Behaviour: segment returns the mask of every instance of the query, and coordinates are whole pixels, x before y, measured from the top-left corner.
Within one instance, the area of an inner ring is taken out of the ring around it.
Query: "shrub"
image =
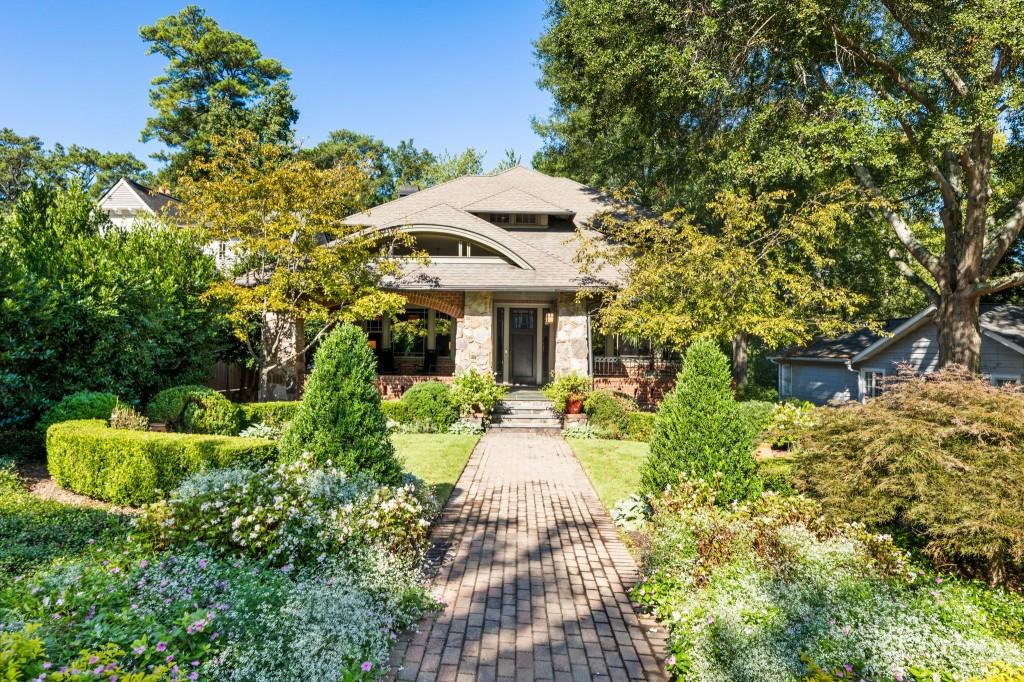
[[[156,394],[146,408],[146,416],[153,422],[164,423],[169,431],[181,431],[184,427],[183,421],[186,409],[193,399],[216,393],[212,388],[200,385],[182,385],[163,390]]]
[[[448,427],[447,433],[455,435],[481,435],[485,430],[478,420],[468,419],[461,419]]]
[[[190,398],[182,416],[182,430],[187,433],[194,433],[224,435],[236,435],[240,430],[242,423],[242,416],[239,406],[218,393],[212,392],[207,394],[195,395]]]
[[[38,431],[45,436],[48,427],[56,423],[73,420],[90,419],[97,419],[108,420],[118,402],[117,396],[111,393],[99,392],[78,392],[65,397],[45,412],[37,425]]]
[[[650,412],[642,412],[638,411],[629,414],[627,422],[626,439],[643,442],[649,442],[654,425],[657,418],[657,414]]]
[[[148,430],[149,420],[132,407],[118,403],[112,412],[109,421],[110,428],[117,429],[144,431]]]
[[[449,397],[462,416],[470,416],[477,413],[481,413],[485,416],[489,415],[493,410],[504,398],[507,392],[507,388],[496,383],[492,373],[481,373],[474,368],[455,376]]]
[[[563,437],[567,438],[588,440],[599,438],[599,433],[593,426],[586,422],[576,421],[568,424],[563,428],[562,433]]]
[[[830,515],[877,525],[893,524],[925,537],[925,551],[939,566],[951,561],[967,572],[980,574],[999,584],[1024,567],[1024,478],[1024,393],[992,387],[983,379],[953,368],[925,377],[902,376],[881,396],[862,405],[818,411],[820,422],[799,439],[804,453],[796,463],[797,484],[820,499]]]
[[[18,461],[41,458],[45,455],[45,434],[37,430],[0,430],[0,457],[5,457]]]
[[[552,402],[556,412],[565,414],[567,406],[567,402],[570,397],[585,400],[591,389],[591,378],[574,373],[568,373],[562,375],[558,375],[548,384],[543,389],[544,393]]]
[[[218,436],[130,431],[110,429],[105,422],[97,420],[63,422],[50,428],[47,434],[48,466],[54,480],[62,486],[78,493],[119,504],[140,504],[158,499],[161,491],[171,491],[187,474],[207,468],[264,461],[274,457],[274,443],[255,439]]]
[[[334,330],[323,341],[315,356],[315,366],[307,381],[301,406],[285,432],[281,442],[281,455],[287,459],[297,459],[305,451],[311,452],[318,463],[334,462],[350,473],[365,471],[382,483],[398,483],[403,472],[388,436],[387,421],[380,407],[381,401],[376,385],[376,362],[364,332],[353,325],[345,324]]]
[[[404,404],[398,399],[391,400],[381,400],[381,410],[387,420],[399,423],[407,422],[407,417]]]
[[[760,489],[753,454],[757,434],[749,423],[741,418],[738,406],[731,394],[731,379],[728,361],[713,341],[705,339],[695,342],[688,350],[675,388],[661,404],[651,438],[651,453],[644,466],[641,483],[642,491],[653,496],[677,481],[681,472],[708,482],[720,478],[718,493],[723,504],[757,495]]]
[[[605,438],[620,438],[627,431],[629,414],[639,411],[636,402],[624,395],[605,390],[593,390],[587,397],[584,403],[584,410],[589,417],[589,421]]]
[[[300,401],[272,401],[266,402],[244,403],[240,404],[243,426],[249,426],[260,423],[278,427],[283,427],[295,417],[300,405]]]
[[[746,424],[757,440],[760,440],[771,425],[773,417],[778,407],[775,403],[752,400],[737,403],[737,419]]]
[[[459,418],[459,410],[453,401],[449,387],[445,384],[437,381],[428,381],[415,384],[403,394],[401,401],[405,418],[403,421],[410,423],[422,423],[427,425],[424,432],[445,432],[449,426]]]
[[[816,425],[818,417],[818,409],[811,403],[803,401],[788,401],[782,404],[778,405],[771,419],[766,435],[772,446],[777,449],[788,448],[796,442],[802,433]]]
[[[423,506],[411,486],[380,487],[366,474],[351,476],[335,467],[315,468],[312,459],[308,457],[259,469],[233,468],[203,472],[190,477],[166,500],[149,506],[139,521],[139,534],[158,548],[182,548],[198,541],[224,555],[257,557],[277,566],[310,564],[339,552],[351,553],[361,546],[377,545],[415,563],[426,542],[426,525]]]
[[[844,671],[837,679],[900,680],[964,679],[986,671],[996,660],[1019,666],[1024,659],[1023,638],[1005,625],[1024,616],[1024,599],[1017,595],[979,589],[977,585],[928,575],[886,536],[869,533],[861,525],[832,523],[821,516],[819,506],[809,499],[765,493],[735,507],[716,506],[717,491],[703,482],[683,480],[667,494],[655,500],[643,557],[646,580],[632,595],[669,628],[668,668],[679,679],[756,681],[769,680],[816,680],[814,668]],[[936,671],[936,675],[917,676],[916,670]]]

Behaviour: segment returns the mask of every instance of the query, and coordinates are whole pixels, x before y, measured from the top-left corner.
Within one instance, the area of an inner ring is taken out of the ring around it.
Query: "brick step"
[[[491,423],[492,427],[540,427],[560,429],[562,424],[557,418],[551,417],[516,416],[504,415],[492,419]]]
[[[551,406],[536,405],[517,407],[498,405],[492,413],[500,415],[512,415],[525,414],[543,416],[555,416],[555,412]]]

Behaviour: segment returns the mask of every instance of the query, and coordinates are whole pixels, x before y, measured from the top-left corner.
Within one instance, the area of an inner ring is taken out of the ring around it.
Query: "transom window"
[[[418,233],[414,235],[415,240],[412,245],[396,244],[393,249],[393,256],[408,256],[415,252],[426,252],[431,258],[464,257],[484,257],[501,258],[498,253],[487,247],[475,242],[447,235],[431,233]]]

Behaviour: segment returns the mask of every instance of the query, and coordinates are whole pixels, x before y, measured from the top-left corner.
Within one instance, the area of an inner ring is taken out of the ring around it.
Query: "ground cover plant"
[[[987,380],[953,368],[926,377],[903,376],[880,397],[848,408],[818,411],[818,423],[799,440],[804,454],[797,459],[796,474],[798,484],[820,501],[831,516],[879,526],[893,527],[924,540],[923,550],[938,566],[953,567],[996,583],[1019,581],[1024,563],[1024,445],[1024,394],[1012,389],[993,387]]]
[[[874,682],[978,679],[1002,665],[1017,671],[1001,679],[1016,679],[1024,670],[1024,597],[934,573],[916,563],[888,537],[870,532],[862,526],[829,521],[811,499],[767,492],[732,507],[717,505],[718,492],[706,482],[683,480],[654,501],[654,513],[641,542],[645,579],[633,595],[670,629],[668,669],[676,678],[717,681],[866,680]]]

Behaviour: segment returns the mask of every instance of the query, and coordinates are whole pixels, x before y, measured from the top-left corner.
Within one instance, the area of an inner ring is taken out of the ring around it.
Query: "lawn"
[[[631,441],[594,439],[592,440],[566,439],[582,464],[596,491],[603,504],[610,510],[617,502],[636,492],[639,487],[641,466],[650,451],[647,443]]]
[[[480,436],[466,435],[432,434],[393,434],[391,437],[397,452],[407,470],[433,487],[436,497],[442,504],[448,499]]]

